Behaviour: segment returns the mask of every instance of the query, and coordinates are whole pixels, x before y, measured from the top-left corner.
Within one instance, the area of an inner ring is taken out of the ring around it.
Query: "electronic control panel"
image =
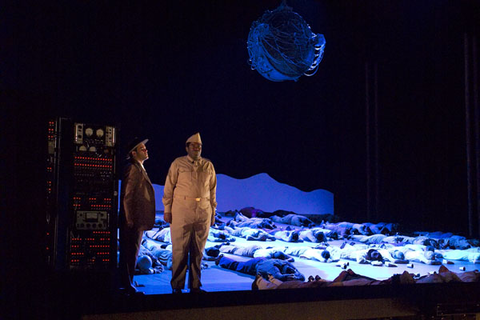
[[[117,132],[114,126],[83,123],[60,118],[49,122],[48,135],[47,186],[48,190],[47,229],[47,235],[49,239],[47,247],[47,254],[50,263],[60,269],[64,268],[73,269],[108,269],[116,266],[117,240],[117,233],[118,181],[116,171]]]

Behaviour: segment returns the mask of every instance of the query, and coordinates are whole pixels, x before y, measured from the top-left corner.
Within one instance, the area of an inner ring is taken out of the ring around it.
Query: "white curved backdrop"
[[[279,210],[292,211],[299,214],[334,214],[334,198],[333,193],[323,189],[319,189],[309,192],[305,192],[289,185],[278,182],[265,173],[261,173],[245,179],[237,179],[221,174],[217,174],[217,211],[224,212],[231,210],[239,210],[245,207],[253,207],[268,212],[272,212]],[[154,184],[156,199],[156,207],[157,211],[164,211],[162,200],[163,192],[163,186]]]

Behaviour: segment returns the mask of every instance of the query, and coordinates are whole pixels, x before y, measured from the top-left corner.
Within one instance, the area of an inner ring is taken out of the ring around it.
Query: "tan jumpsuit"
[[[188,259],[190,253],[189,280],[189,289],[201,288],[201,262],[211,223],[215,216],[216,200],[216,187],[217,183],[215,170],[212,162],[204,158],[195,161],[187,155],[174,160],[169,169],[164,188],[163,202],[166,212],[172,212],[172,222],[170,226],[172,242],[172,276],[171,285],[173,289],[184,289]]]

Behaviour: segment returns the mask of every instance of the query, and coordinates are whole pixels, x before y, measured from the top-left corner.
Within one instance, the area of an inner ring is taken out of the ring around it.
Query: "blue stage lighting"
[[[315,74],[322,59],[326,43],[323,34],[316,34],[311,31],[310,27],[300,15],[294,12],[283,2],[279,7],[272,11],[266,11],[261,18],[252,23],[247,42],[251,66],[252,70],[256,70],[264,77],[269,80],[277,82],[288,80],[297,81],[302,75],[311,76]]]

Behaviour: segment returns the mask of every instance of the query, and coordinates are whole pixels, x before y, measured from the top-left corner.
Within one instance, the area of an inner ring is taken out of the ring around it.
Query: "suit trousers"
[[[187,264],[189,268],[188,288],[192,289],[196,289],[201,287],[201,262],[203,257],[203,253],[208,236],[210,227],[212,211],[210,203],[207,201],[175,200],[172,207],[172,223],[170,226],[172,242],[172,272],[171,287],[174,289],[184,289],[185,285]]]
[[[121,277],[121,283],[123,287],[133,286],[133,278],[135,271],[136,264],[142,239],[143,235],[143,230],[139,230],[122,226],[121,230],[120,241],[120,255]]]

